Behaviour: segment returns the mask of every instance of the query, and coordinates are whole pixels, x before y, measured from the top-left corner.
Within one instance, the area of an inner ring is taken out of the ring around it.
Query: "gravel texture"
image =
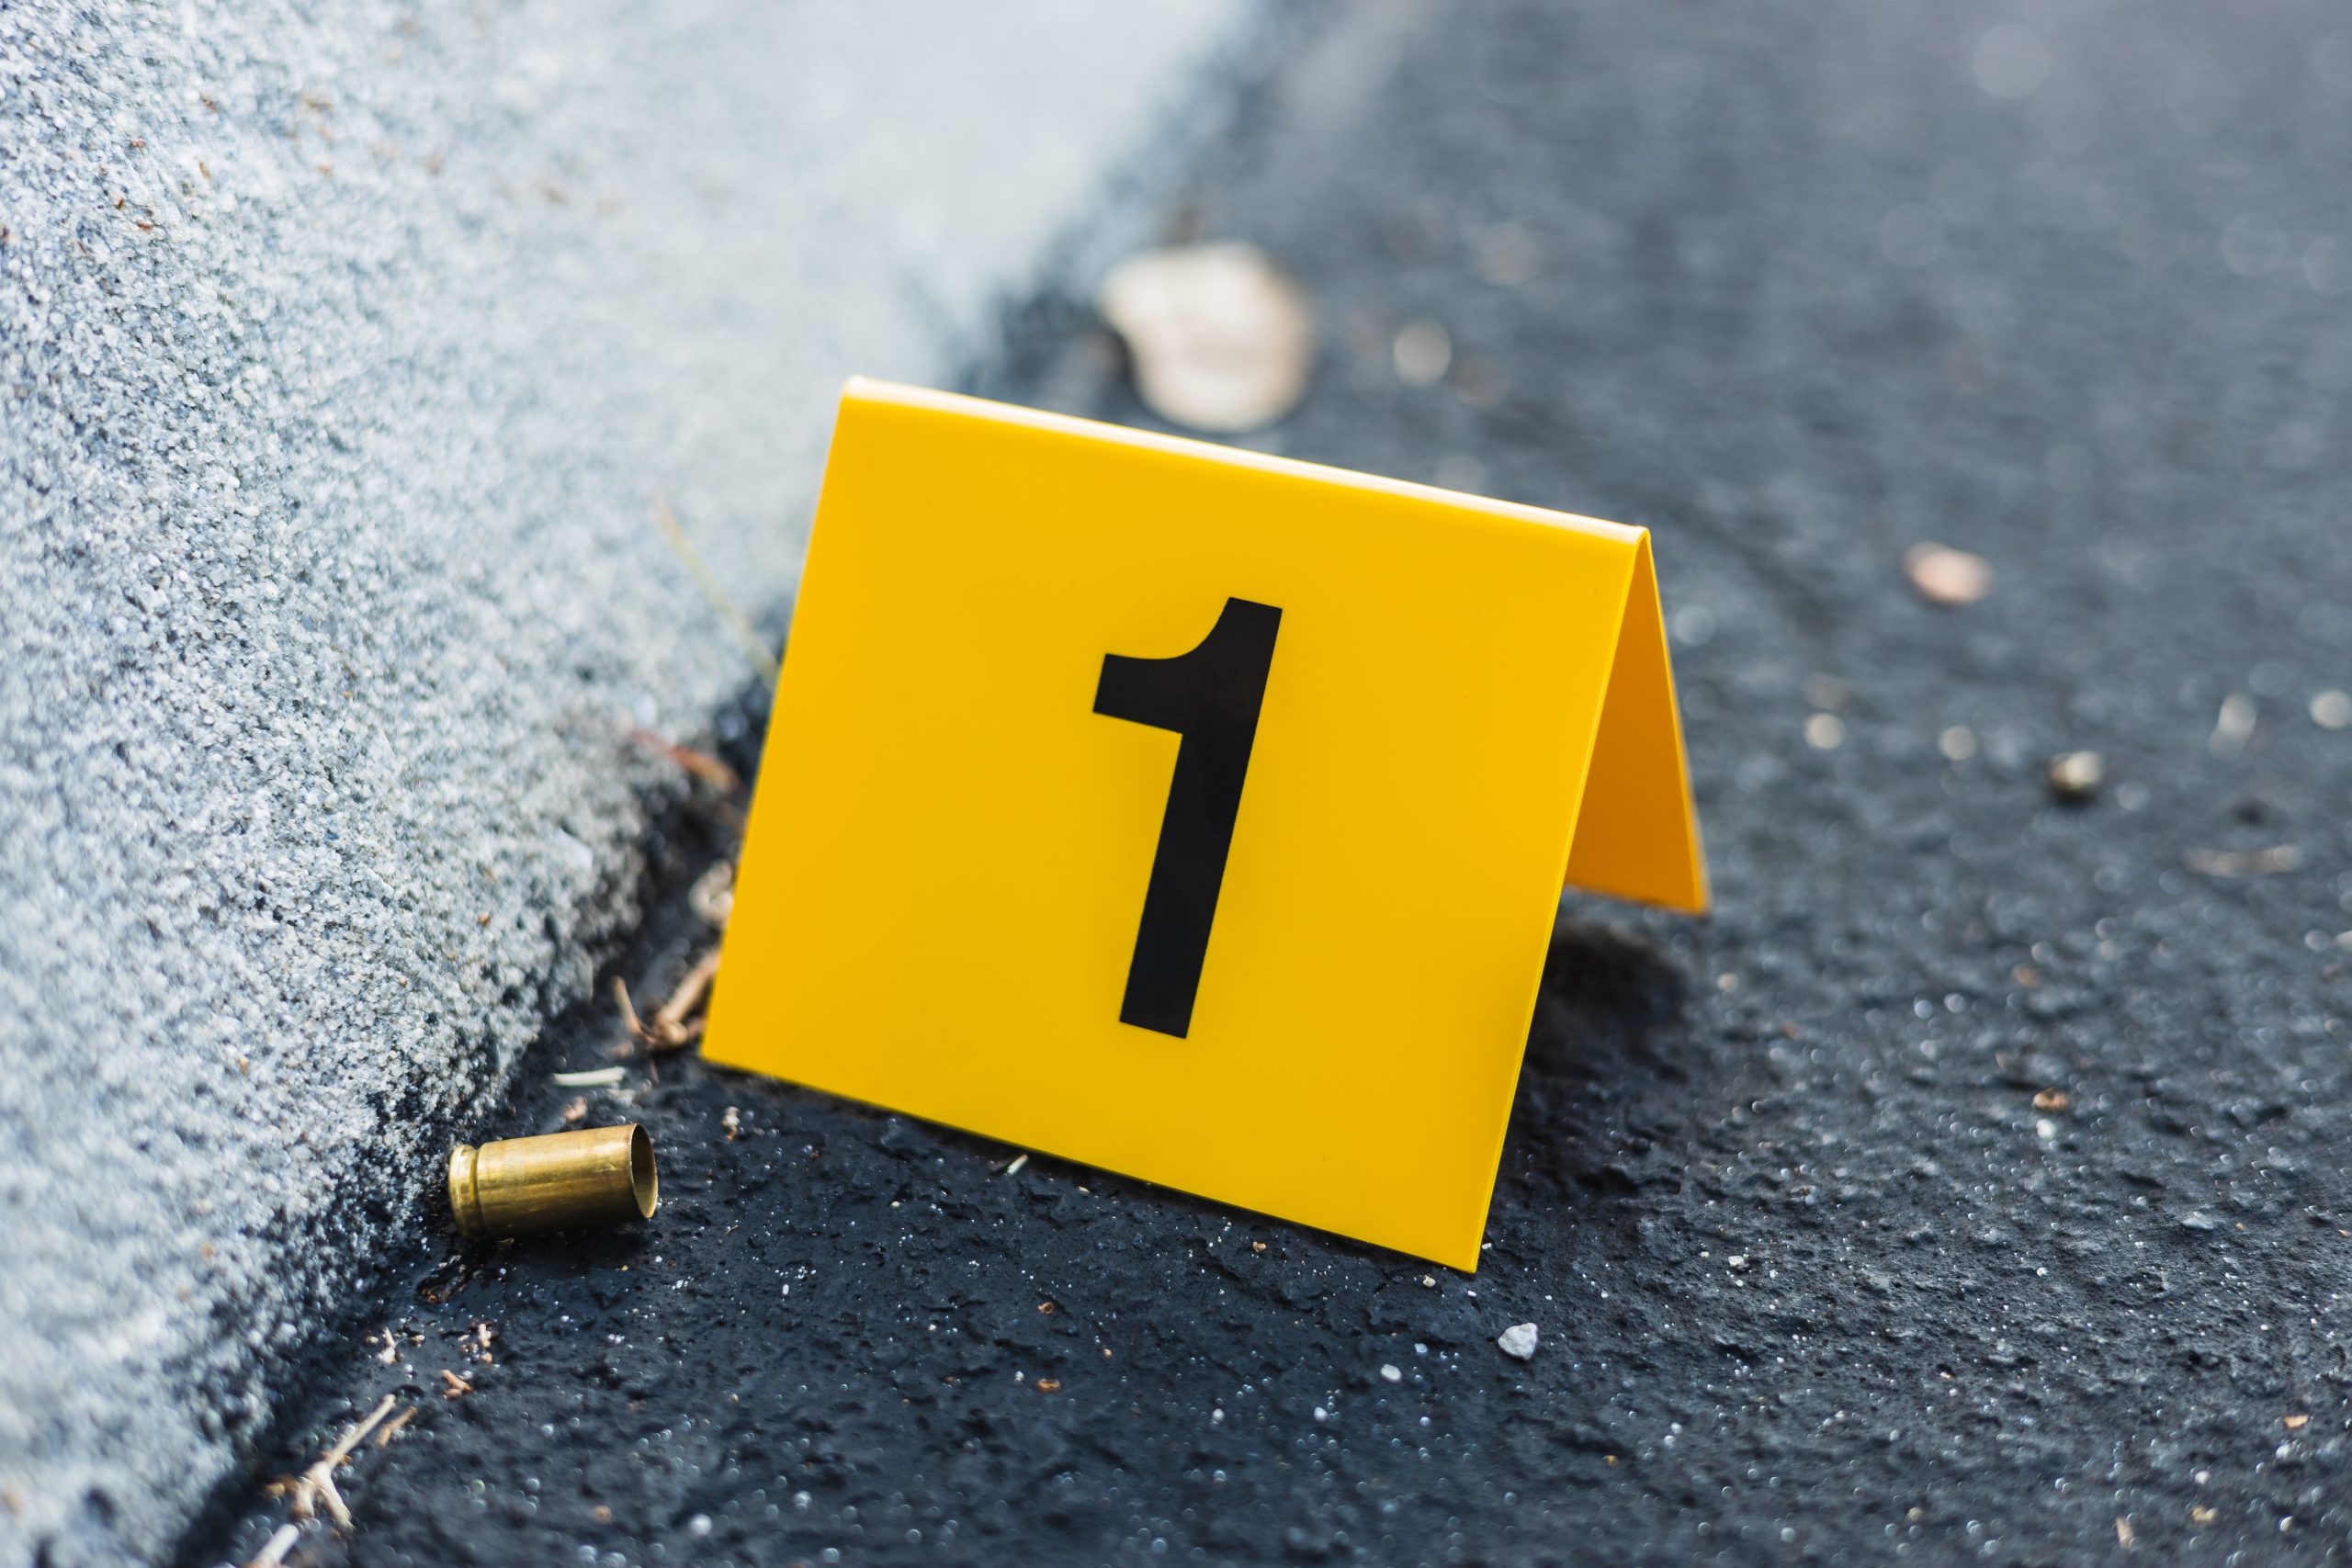
[[[992,343],[1000,310],[1116,230],[1186,143],[1250,11],[1243,0],[1191,0],[1118,18],[1071,0],[904,6],[739,3],[70,5],[41,0],[0,8],[0,1562],[89,1561],[158,1551],[269,1418],[276,1371],[368,1277],[388,1236],[411,1234],[432,1155],[485,1110],[548,1014],[582,993],[601,942],[629,924],[646,829],[675,783],[626,732],[696,733],[752,671],[649,518],[660,494],[750,612],[782,610],[838,382],[853,370],[938,379]]]
[[[421,1414],[351,1471],[357,1529],[327,1558],[400,1562],[1744,1562],[2311,1561],[2352,1552],[2346,1275],[2352,1259],[2352,1073],[2346,1017],[2352,877],[2352,337],[2345,330],[2352,175],[2352,35],[2338,6],[1962,7],[1871,0],[1779,8],[1520,2],[1352,22],[1285,70],[1188,204],[1181,229],[1262,243],[1312,289],[1327,335],[1315,389],[1269,443],[1291,453],[1654,526],[1720,911],[1696,922],[1576,899],[1564,909],[1475,1279],[1102,1175],[918,1124],[684,1061],[624,1090],[662,1149],[668,1205],[642,1233],[468,1254],[438,1229],[369,1327],[401,1330],[392,1366],[356,1339],[282,1447],[289,1468],[387,1391]],[[1142,418],[1098,332],[1048,317],[1001,391],[1115,418]],[[1991,590],[1963,607],[1927,604],[1903,562],[1929,539],[1984,557]],[[695,944],[672,911],[629,963],[658,991]],[[603,1060],[613,1021],[586,1012],[534,1072]],[[2087,800],[2054,800],[2045,765],[2079,750],[2104,759]],[[258,1545],[283,1512],[259,1498],[197,1562]],[[478,1323],[496,1337],[465,1399],[438,1393]],[[561,1098],[535,1077],[503,1125],[551,1127]],[[1539,1329],[1525,1363],[1497,1344],[1518,1323]]]

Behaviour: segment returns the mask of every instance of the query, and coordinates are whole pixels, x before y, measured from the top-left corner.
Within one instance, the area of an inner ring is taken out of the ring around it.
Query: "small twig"
[[[710,604],[753,662],[763,680],[773,689],[776,681],[779,660],[768,648],[744,615],[735,606],[695,551],[664,498],[658,495],[652,499],[653,518]]]
[[[390,1441],[413,1420],[418,1412],[418,1406],[411,1406],[402,1411],[384,1427],[376,1436],[375,1444],[379,1450],[388,1447]]]
[[[741,776],[723,761],[702,751],[670,741],[641,727],[632,727],[627,733],[631,741],[672,761],[683,771],[729,795],[740,790],[741,784]]]
[[[347,1459],[362,1439],[382,1421],[396,1403],[395,1395],[387,1394],[368,1416],[346,1432],[326,1456],[324,1460],[339,1463]]]
[[[323,1456],[299,1477],[279,1483],[274,1490],[291,1495],[289,1510],[297,1520],[315,1517],[322,1507],[340,1528],[348,1530],[353,1519],[334,1482],[334,1469],[347,1461],[353,1450],[386,1417],[396,1403],[395,1396],[387,1394],[367,1417],[351,1427]],[[271,1543],[281,1559],[291,1540],[280,1548],[275,1536]],[[279,1531],[280,1537],[294,1528],[289,1524]],[[268,1558],[269,1547],[256,1562]]]
[[[279,1568],[300,1535],[299,1527],[291,1522],[281,1525],[261,1550],[247,1564],[245,1568]]]
[[[704,1031],[704,1020],[688,1018],[703,1001],[718,969],[720,952],[715,949],[707,953],[692,966],[650,1021],[640,1018],[634,1008],[624,981],[616,976],[614,994],[625,1025],[632,1036],[656,1053],[675,1051],[699,1037]]]
[[[635,1009],[625,978],[616,976],[613,981],[613,993],[626,1029],[634,1037],[641,1039],[646,1038],[646,1031]]]
[[[690,1032],[686,1030],[686,1017],[702,1003],[719,968],[720,950],[714,948],[704,955],[688,972],[653,1019],[652,1028],[658,1048],[676,1048],[702,1032],[699,1020],[694,1024]]]

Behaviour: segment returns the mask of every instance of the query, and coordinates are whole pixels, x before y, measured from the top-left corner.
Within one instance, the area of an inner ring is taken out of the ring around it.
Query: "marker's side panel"
[[[1567,885],[1587,891],[1639,900],[1692,913],[1705,912],[1709,896],[1648,537],[1644,535],[1638,551],[1566,874]]]

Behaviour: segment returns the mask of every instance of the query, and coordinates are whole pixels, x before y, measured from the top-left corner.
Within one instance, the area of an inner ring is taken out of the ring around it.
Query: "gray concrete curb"
[[[0,17],[0,1563],[137,1560],[158,1553],[271,1416],[276,1379],[388,1238],[413,1233],[440,1152],[491,1101],[544,1018],[583,994],[597,945],[629,920],[641,831],[672,780],[625,737],[631,725],[691,737],[751,671],[649,517],[660,495],[742,604],[771,612],[788,595],[835,388],[851,370],[933,380],[965,361],[1078,234],[1135,211],[1256,25],[1253,0],[1100,8],[1064,0],[903,6],[532,1],[503,10],[252,2],[218,10],[32,4]]]

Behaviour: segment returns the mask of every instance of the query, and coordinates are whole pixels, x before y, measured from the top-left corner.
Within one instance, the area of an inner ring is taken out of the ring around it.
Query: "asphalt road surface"
[[[2344,1280],[2352,1259],[2352,1070],[2345,1014],[2351,898],[2352,565],[2346,420],[2352,404],[2352,36],[2338,7],[1590,5],[1353,15],[1281,72],[1170,224],[1265,244],[1315,295],[1325,343],[1312,396],[1267,444],[1292,454],[1653,527],[1719,910],[1699,922],[1573,898],[1564,905],[1476,1278],[1041,1157],[678,1059],[591,1106],[646,1121],[665,1160],[665,1208],[643,1233],[476,1252],[425,1237],[408,1289],[356,1314],[269,1473],[295,1469],[386,1392],[418,1414],[343,1472],[354,1530],[304,1535],[295,1555],[388,1562],[1849,1562],[2263,1561],[2352,1550]],[[1076,312],[1042,309],[984,390],[1140,422],[1114,349]],[[570,1097],[544,1074],[603,1062],[618,1028],[595,1008],[552,1032],[501,1132],[548,1130]],[[1905,582],[1905,551],[1931,539],[1982,554],[1994,576],[1980,603],[1931,605]],[[658,995],[707,937],[673,895],[621,970]],[[255,1488],[224,1499],[191,1562],[254,1551],[285,1515]],[[1410,322],[1443,329],[1444,375],[1409,385],[1392,345]],[[2088,800],[2055,799],[2044,765],[2078,749],[2105,758]],[[697,871],[721,830],[683,819],[669,848],[673,885]],[[1518,1322],[1541,1330],[1525,1363],[1495,1345]],[[943,888],[939,920],[983,919]]]

